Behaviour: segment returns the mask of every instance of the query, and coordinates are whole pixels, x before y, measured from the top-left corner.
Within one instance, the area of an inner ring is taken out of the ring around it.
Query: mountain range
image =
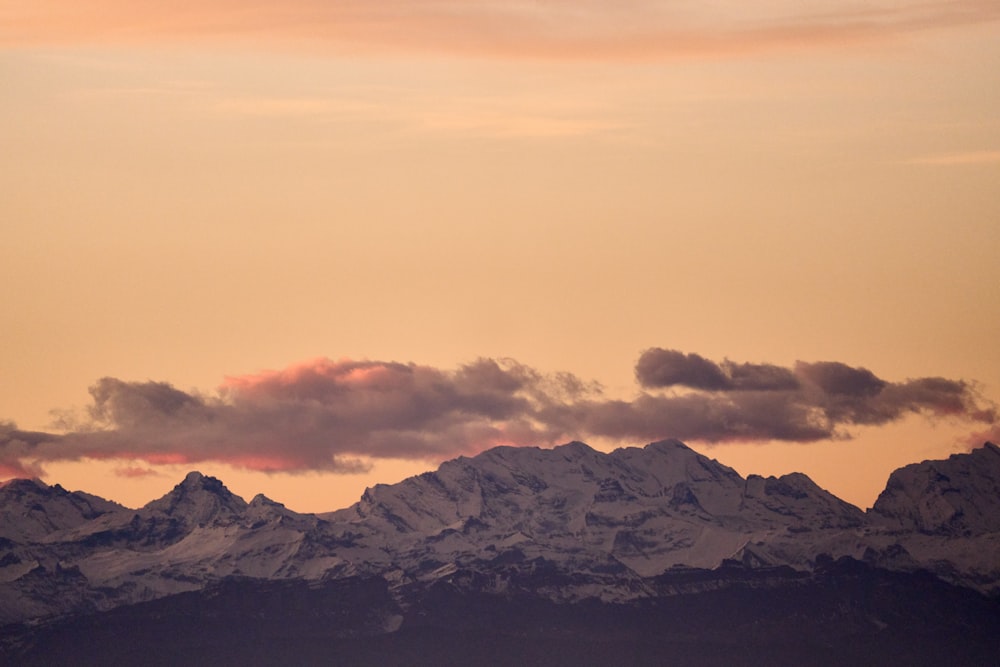
[[[349,664],[570,664],[843,664],[894,662],[911,650],[910,664],[976,662],[1000,654],[1000,448],[990,443],[967,454],[910,465],[896,471],[867,513],[837,498],[802,474],[746,477],[674,440],[604,453],[577,441],[551,449],[501,447],[446,462],[435,471],[369,490],[351,507],[323,514],[299,514],[260,494],[247,503],[214,478],[192,471],[171,492],[137,510],[37,480],[12,480],[0,487],[0,622],[5,630],[0,657],[14,664],[132,664],[164,635],[177,639],[177,627],[201,618],[188,648],[161,649],[162,664],[207,664],[257,645],[239,663],[277,664],[296,654],[296,662],[324,664],[337,657]],[[124,635],[147,639],[132,646],[113,639]],[[677,659],[662,663],[664,650]]]

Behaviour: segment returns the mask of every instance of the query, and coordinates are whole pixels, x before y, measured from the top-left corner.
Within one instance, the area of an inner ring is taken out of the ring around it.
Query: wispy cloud
[[[438,105],[419,114],[420,130],[437,131],[500,137],[569,137],[585,135],[606,134],[628,129],[624,122],[609,120],[609,109],[593,104],[571,105],[557,95],[534,95],[467,97],[460,96],[450,100],[446,108]],[[413,106],[417,106],[427,100],[416,100]]]
[[[937,27],[997,20],[1000,10],[992,0],[871,1],[860,7],[830,0],[747,2],[702,3],[691,0],[667,5],[649,0],[563,2],[559,0],[512,2],[493,0],[335,0],[319,3],[309,0],[208,0],[198,3],[140,3],[127,0],[94,0],[85,4],[68,0],[40,0],[30,3],[8,3],[0,15],[0,44],[11,46],[97,42],[102,43],[197,42],[227,40],[311,50],[405,52],[422,51],[515,57],[596,58],[654,58],[683,55],[712,55],[836,44],[887,38]]]
[[[126,478],[140,478],[160,475],[160,473],[153,469],[147,467],[137,466],[121,466],[114,468],[113,472],[116,476]]]
[[[997,412],[967,381],[928,376],[891,383],[866,369],[837,362],[798,362],[794,367],[712,360],[674,350],[654,348],[642,353],[635,370],[642,389],[632,400],[609,399],[599,386],[567,373],[545,374],[512,360],[483,359],[449,370],[409,363],[320,359],[279,370],[228,378],[213,394],[183,391],[163,382],[132,382],[103,377],[90,390],[92,401],[85,415],[66,421],[62,435],[21,431],[13,423],[0,424],[0,476],[39,474],[46,461],[116,458],[131,462],[119,474],[149,474],[133,465],[217,461],[252,470],[296,472],[314,470],[348,473],[366,470],[365,460],[384,458],[437,461],[499,445],[550,445],[570,439],[598,436],[636,442],[672,437],[708,443],[776,440],[804,442],[849,438],[853,427],[885,425],[917,412],[933,419],[948,417],[994,426]]]
[[[309,97],[232,97],[218,100],[213,108],[221,114],[269,117],[326,117],[338,115],[348,111],[357,113],[363,105],[359,103],[345,104],[333,99]]]
[[[991,442],[995,444],[1000,444],[1000,424],[995,423],[989,428],[982,431],[977,431],[969,435],[965,442],[968,447],[979,447],[985,442]]]
[[[924,165],[951,166],[990,164],[1000,164],[1000,150],[980,150],[976,151],[958,152],[923,156],[906,161],[907,164]]]

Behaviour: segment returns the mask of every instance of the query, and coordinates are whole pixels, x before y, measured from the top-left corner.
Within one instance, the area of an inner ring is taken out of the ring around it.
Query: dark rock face
[[[317,664],[310,656],[319,656],[346,639],[381,635],[396,629],[401,621],[397,604],[390,598],[385,581],[379,578],[342,580],[337,582],[309,584],[301,581],[272,582],[233,578],[199,591],[179,594],[98,614],[81,615],[37,628],[9,626],[4,655],[14,665],[154,665]]]
[[[928,575],[891,573],[849,559],[827,560],[810,576],[784,568],[768,570],[677,571],[659,576],[656,585],[677,590],[672,594],[629,604],[582,603],[561,605],[529,592],[540,583],[519,587],[520,593],[501,595],[480,588],[489,580],[459,573],[445,581],[391,592],[381,578],[359,578],[319,583],[228,580],[201,591],[177,595],[106,612],[8,632],[4,655],[11,665],[232,665],[495,665],[675,665],[704,667],[728,665],[991,665],[1000,651],[1000,604],[967,590],[952,587]],[[553,576],[541,567],[531,577]]]

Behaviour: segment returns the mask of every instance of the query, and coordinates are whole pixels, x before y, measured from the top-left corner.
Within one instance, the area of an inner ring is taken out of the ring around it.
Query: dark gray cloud
[[[129,383],[115,378],[104,377],[89,389],[93,402],[88,411],[93,421],[121,428],[152,427],[180,420],[188,421],[195,415],[208,416],[204,399],[177,389],[166,383],[160,382]]]
[[[0,477],[32,477],[39,476],[42,471],[38,465],[31,463],[34,452],[41,443],[49,442],[59,437],[48,433],[19,430],[14,423],[7,421],[0,421]]]
[[[722,362],[721,367],[728,376],[733,390],[747,390],[770,391],[794,390],[799,388],[800,382],[793,372],[789,369],[769,364],[737,363],[726,360]]]
[[[698,355],[657,348],[643,352],[636,365],[636,376],[644,390],[629,400],[609,399],[598,386],[567,373],[545,374],[512,360],[483,359],[449,370],[409,363],[320,359],[281,370],[228,378],[213,394],[183,391],[163,382],[133,382],[103,377],[90,390],[92,401],[82,418],[64,421],[65,434],[26,432],[9,423],[0,423],[0,476],[38,475],[44,462],[87,458],[137,460],[149,464],[218,461],[260,471],[363,471],[367,457],[441,460],[498,445],[549,445],[575,438],[604,437],[635,443],[671,437],[700,442],[773,441],[807,442],[849,437],[853,426],[887,424],[914,413],[996,424],[996,410],[966,382],[931,376],[890,383],[866,369],[837,362],[800,362],[789,368],[763,363],[715,362]]]
[[[643,352],[636,365],[635,372],[639,383],[646,387],[669,387],[679,385],[696,389],[713,390],[721,390],[730,388],[730,380],[717,364],[699,355],[692,353],[686,354],[676,350],[653,348]]]
[[[631,441],[651,441],[667,437],[704,442],[781,440],[803,442],[827,439],[836,436],[833,426],[807,404],[796,401],[790,395],[771,392],[740,392],[729,397],[696,393],[675,396],[666,396],[644,393],[630,401],[584,401],[571,405],[552,406],[543,417],[562,430],[579,432],[582,437],[594,435]]]
[[[795,370],[796,374],[815,384],[826,394],[859,397],[869,397],[877,395],[888,383],[880,379],[867,369],[859,367],[855,368],[839,362],[819,362],[813,363],[797,362]]]
[[[663,397],[659,417],[686,404],[700,406],[705,418],[691,430],[684,427],[690,422],[690,412],[672,416],[678,432],[673,437],[683,437],[681,430],[699,434],[685,437],[710,441],[737,439],[765,439],[809,441],[849,435],[846,427],[858,425],[883,425],[900,419],[908,414],[921,413],[935,417],[952,416],[989,423],[997,419],[994,407],[984,402],[971,385],[963,381],[936,377],[919,378],[895,383],[880,378],[867,368],[855,367],[836,361],[798,362],[791,368],[770,364],[738,363],[727,360],[715,362],[700,356],[662,348],[651,348],[641,355],[636,366],[636,377],[647,390],[679,388],[698,391],[692,394]],[[650,424],[650,417],[644,417],[639,423]]]
[[[637,380],[644,388],[667,388],[677,386],[712,391],[762,391],[795,389],[799,387],[799,381],[794,373],[789,369],[769,364],[735,363],[728,360],[717,363],[693,353],[686,354],[680,351],[660,348],[651,348],[642,353],[636,365],[635,371]]]
[[[92,402],[83,421],[66,420],[71,432],[62,435],[26,434],[9,425],[0,434],[0,463],[8,475],[27,472],[24,462],[89,458],[137,459],[153,463],[195,463],[208,460],[220,461],[251,469],[269,471],[322,470],[354,473],[365,469],[358,456],[439,460],[501,444],[553,444],[560,435],[531,417],[546,403],[595,392],[597,388],[567,374],[547,376],[511,360],[482,359],[450,371],[420,365],[377,361],[333,361],[322,359],[272,372],[228,378],[213,396],[186,392],[162,382],[131,382],[105,377],[90,388]]]

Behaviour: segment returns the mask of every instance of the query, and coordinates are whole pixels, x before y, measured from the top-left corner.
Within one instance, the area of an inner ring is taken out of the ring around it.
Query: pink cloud
[[[152,469],[135,466],[122,466],[114,469],[114,474],[119,477],[128,478],[139,478],[151,476],[156,476],[161,474]]]
[[[435,462],[499,445],[541,446],[598,435],[635,443],[673,437],[700,442],[818,441],[849,437],[851,427],[889,424],[915,412],[930,418],[947,417],[995,425],[996,409],[964,381],[930,376],[891,383],[867,369],[838,362],[799,362],[790,368],[760,363],[719,362],[669,349],[653,348],[640,355],[635,372],[644,390],[628,401],[605,398],[599,387],[567,373],[548,375],[512,360],[480,359],[450,370],[412,363],[317,359],[278,370],[228,377],[215,395],[184,392],[164,382],[131,382],[104,377],[92,386],[88,418],[65,434],[26,432],[9,423],[0,424],[0,472],[6,475],[38,474],[44,461],[91,458],[142,461],[151,466],[215,461],[263,472],[322,470],[346,473],[363,472],[370,458],[398,458]]]
[[[989,442],[1000,445],[1000,424],[994,423],[987,429],[982,431],[978,431],[971,434],[966,438],[965,443],[969,448],[976,448],[981,447],[984,443]]]
[[[0,441],[0,459],[12,463],[28,458],[42,460],[93,458],[142,460],[150,464],[191,464],[212,460],[262,472],[330,470],[347,473],[367,470],[360,457],[391,457],[439,461],[459,454],[474,453],[497,444],[554,444],[561,435],[529,418],[543,401],[554,400],[548,393],[583,391],[584,384],[567,375],[547,377],[512,361],[479,360],[450,371],[409,363],[318,359],[279,370],[227,377],[216,395],[201,395],[181,391],[163,382],[130,382],[104,377],[91,388],[90,422],[62,436],[39,434],[28,443],[14,437],[18,432],[10,425],[11,439],[5,448]]]
[[[728,55],[779,48],[799,48],[889,38],[931,28],[996,20],[1000,9],[990,0],[933,0],[929,2],[874,0],[863,9],[849,8],[838,2],[814,2],[805,10],[802,3],[783,0],[759,6],[735,1],[716,6],[690,1],[665,4],[639,0],[616,2],[539,0],[530,4],[492,0],[440,2],[425,0],[332,0],[320,3],[310,0],[206,0],[202,2],[141,3],[128,0],[93,0],[84,4],[67,0],[38,0],[6,8],[0,19],[0,44],[15,46],[93,43],[120,44],[232,42],[247,45],[340,52],[445,52],[485,56],[587,59],[614,58],[638,59],[698,55]]]

